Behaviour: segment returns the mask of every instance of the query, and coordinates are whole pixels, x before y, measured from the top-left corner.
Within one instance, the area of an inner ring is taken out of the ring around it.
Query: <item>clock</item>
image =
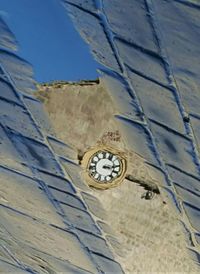
[[[122,162],[120,158],[116,155],[108,151],[99,151],[92,155],[92,156],[89,161],[88,168],[88,170],[90,177],[99,183],[109,183],[116,179],[121,175],[122,171]]]

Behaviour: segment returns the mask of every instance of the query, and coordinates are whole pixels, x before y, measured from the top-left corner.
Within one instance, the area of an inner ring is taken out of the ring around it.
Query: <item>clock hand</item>
[[[106,169],[112,169],[112,166],[110,165],[104,165],[103,168]]]

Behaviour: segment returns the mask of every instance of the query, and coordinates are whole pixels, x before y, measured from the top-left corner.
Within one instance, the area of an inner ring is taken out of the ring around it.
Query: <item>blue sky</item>
[[[83,79],[94,79],[98,77],[96,70],[99,66],[94,60],[89,50],[89,46],[84,42],[74,27],[69,16],[58,0],[0,0],[0,14],[15,35],[19,43],[19,55],[28,61],[34,66],[35,78],[38,82],[48,82],[54,80],[68,80],[75,81]]]

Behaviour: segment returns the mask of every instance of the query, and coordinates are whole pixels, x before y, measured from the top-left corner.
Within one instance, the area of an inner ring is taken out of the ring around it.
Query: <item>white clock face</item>
[[[101,183],[108,183],[120,176],[120,175],[122,171],[122,163],[120,159],[117,155],[115,155],[110,152],[106,151],[100,151],[98,152],[92,156],[89,162],[89,173],[92,178]]]

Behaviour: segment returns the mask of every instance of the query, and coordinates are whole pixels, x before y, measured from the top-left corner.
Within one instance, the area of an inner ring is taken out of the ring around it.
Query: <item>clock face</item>
[[[122,171],[122,163],[120,159],[117,155],[112,154],[111,152],[105,151],[99,151],[93,155],[90,159],[88,167],[89,169],[89,174],[92,178],[100,183],[108,183],[119,177]]]

